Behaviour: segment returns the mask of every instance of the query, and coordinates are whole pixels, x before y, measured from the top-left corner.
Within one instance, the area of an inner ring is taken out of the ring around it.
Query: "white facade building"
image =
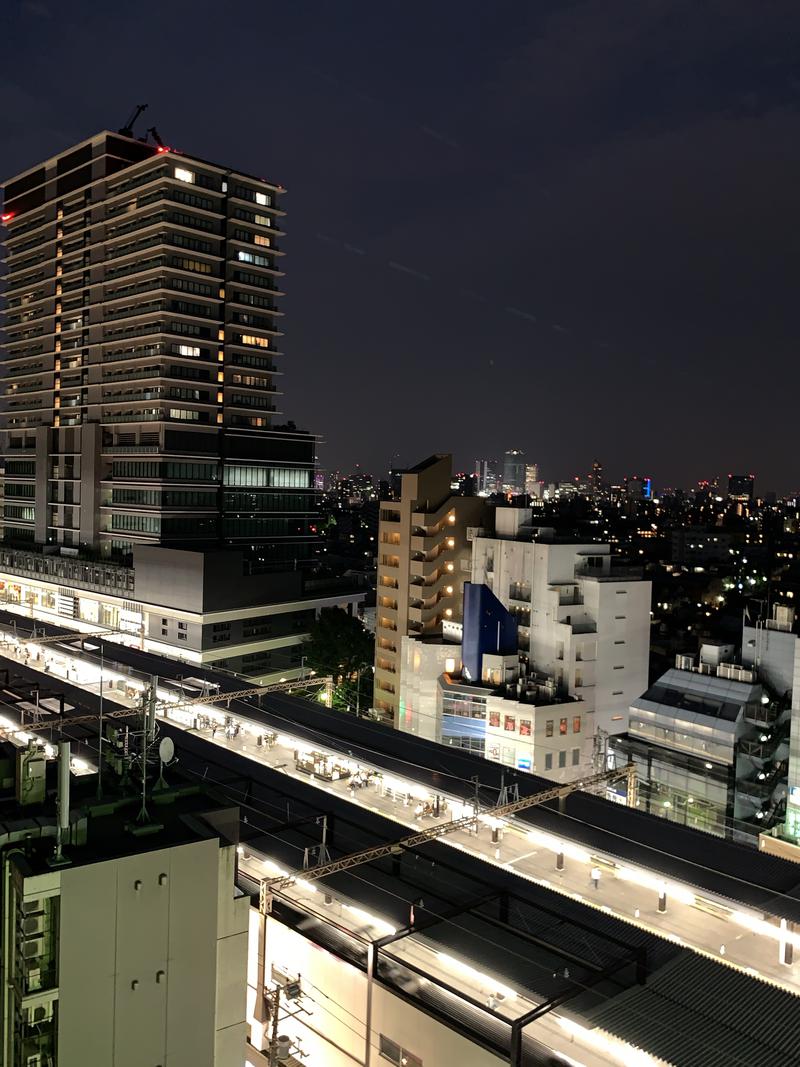
[[[461,670],[461,645],[435,637],[431,638],[404,636],[401,643],[400,699],[398,728],[429,740],[442,742],[441,715],[439,700],[439,680],[443,673],[459,675]]]
[[[800,837],[800,637],[795,632],[795,614],[793,609],[783,605],[775,605],[772,618],[763,623],[743,626],[742,659],[743,665],[754,668],[780,699],[790,701],[791,713],[787,783],[788,789],[786,827],[791,836]]]
[[[236,845],[214,830],[215,818],[231,821],[226,813],[206,812],[191,799],[173,816],[168,806],[161,811],[165,825],[137,838],[122,826],[126,816],[99,811],[89,816],[88,845],[66,843],[66,864],[51,866],[52,838],[38,840],[24,849],[14,847],[4,835],[2,858],[4,901],[2,969],[6,997],[3,1014],[3,1063],[61,1067],[140,1067],[144,1064],[173,1064],[177,1067],[224,1067],[242,1063],[245,1051],[246,983],[249,899],[235,888]],[[126,801],[134,820],[137,802]],[[80,836],[80,824],[73,825],[72,836]]]
[[[527,658],[529,672],[553,678],[559,691],[583,701],[587,718],[587,738],[598,732],[619,733],[626,731],[630,702],[647,688],[650,629],[651,582],[642,580],[640,572],[614,565],[609,545],[564,543],[555,540],[552,530],[530,526],[531,510],[500,508],[496,512],[496,535],[473,540],[472,582],[486,584],[518,620],[521,653]]]

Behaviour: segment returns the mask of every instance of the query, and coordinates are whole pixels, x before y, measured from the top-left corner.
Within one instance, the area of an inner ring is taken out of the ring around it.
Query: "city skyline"
[[[0,1067],[300,1067],[440,1067],[789,1065],[800,1017],[800,481],[777,391],[789,394],[800,378],[794,356],[795,190],[800,170],[800,91],[794,46],[800,15],[788,0],[740,0],[403,5],[344,2],[101,5],[99,0],[20,0],[8,16],[0,136],[0,637],[2,782]]]
[[[645,469],[657,484],[692,485],[713,470],[757,470],[763,488],[784,492],[797,487],[780,417],[761,420],[758,433],[741,432],[752,367],[788,391],[798,378],[793,356],[792,232],[786,229],[798,167],[797,91],[791,76],[791,41],[799,16],[790,4],[775,4],[768,22],[754,3],[726,6],[724,19],[679,3],[634,9],[611,25],[599,5],[515,7],[500,21],[474,5],[460,5],[457,43],[447,6],[427,15],[425,40],[420,42],[413,24],[353,5],[351,19],[316,6],[317,17],[285,9],[242,16],[247,31],[283,41],[270,60],[281,103],[262,121],[232,103],[261,91],[256,70],[243,63],[228,72],[228,94],[194,81],[191,73],[211,54],[205,28],[214,9],[200,2],[193,24],[159,8],[160,41],[183,43],[137,87],[129,76],[139,37],[132,16],[84,2],[62,34],[45,3],[21,5],[11,16],[17,47],[6,63],[7,97],[0,133],[7,174],[22,170],[103,128],[116,128],[140,98],[167,142],[203,158],[230,158],[285,185],[292,243],[287,290],[287,412],[299,426],[323,433],[322,463],[328,469],[351,466],[371,439],[413,464],[431,451],[453,450],[458,468],[472,468],[476,424],[482,426],[482,455],[503,454],[505,426],[514,423],[513,442],[549,471],[582,470],[587,454],[602,454],[607,470]],[[107,46],[67,84],[34,56],[56,45],[75,48],[92,29],[102,30]],[[448,399],[436,424],[404,419],[423,373],[427,388]],[[416,78],[402,77],[413,34]],[[387,404],[384,365],[406,370],[391,376],[391,402]],[[575,63],[563,68],[557,58],[567,40]],[[192,85],[191,101],[174,92],[175,84]]]

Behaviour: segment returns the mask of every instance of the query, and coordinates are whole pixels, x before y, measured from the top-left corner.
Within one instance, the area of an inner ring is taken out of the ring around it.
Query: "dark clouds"
[[[324,463],[385,466],[396,451],[409,463],[434,450],[453,450],[463,465],[513,446],[526,448],[550,476],[568,475],[600,457],[614,475],[641,469],[663,482],[685,482],[729,468],[756,469],[762,488],[800,485],[789,434],[798,376],[796,355],[797,196],[800,150],[797,5],[779,0],[577,0],[562,2],[317,3],[143,3],[123,9],[80,1],[60,6],[21,3],[6,24],[0,157],[10,173],[104,126],[120,126],[135,101],[150,100],[149,118],[174,144],[270,177],[288,186],[286,411],[325,435]]]

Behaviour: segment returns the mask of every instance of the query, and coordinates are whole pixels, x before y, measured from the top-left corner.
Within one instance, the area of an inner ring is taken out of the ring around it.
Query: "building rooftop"
[[[219,805],[198,784],[181,781],[160,793],[149,791],[147,799],[148,820],[140,822],[141,796],[108,793],[101,802],[96,799],[96,777],[89,776],[82,780],[72,777],[71,794],[72,827],[77,843],[65,843],[64,850],[69,866],[74,867],[141,853],[160,850],[204,839],[218,839],[221,845],[233,845],[238,841],[239,808]],[[48,835],[32,837],[26,843],[24,853],[16,854],[14,861],[26,876],[44,873],[53,869],[50,862],[54,852],[54,837]],[[18,809],[23,818],[37,818],[42,825],[55,824],[55,817],[52,811],[42,816],[24,809]],[[0,823],[0,833],[11,826]]]
[[[632,706],[637,707],[646,703],[658,705],[664,714],[680,717],[677,713],[682,711],[732,723],[737,721],[747,706],[760,703],[763,688],[758,684],[753,684],[711,674],[704,674],[671,668],[640,697],[634,700]]]

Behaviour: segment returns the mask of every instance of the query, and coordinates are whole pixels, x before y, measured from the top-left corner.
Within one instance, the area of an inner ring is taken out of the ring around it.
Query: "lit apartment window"
[[[272,220],[270,217],[259,214],[255,214],[253,220],[256,224],[271,227],[272,225]]]
[[[182,344],[177,344],[174,348],[175,353],[182,356],[194,357],[195,358],[200,356],[201,352],[200,347]]]
[[[192,184],[195,182],[195,173],[183,167],[174,167],[174,177],[181,181]]]
[[[269,198],[266,194],[259,192],[255,192],[254,199],[256,203],[262,206],[269,206]]]
[[[241,343],[245,345],[251,345],[264,348],[269,347],[269,340],[265,338],[254,336],[256,335],[241,335]]]
[[[270,258],[241,250],[237,251],[237,259],[241,261],[265,267],[270,267],[271,265]]]
[[[271,241],[269,237],[261,234],[255,234],[253,238],[255,244],[262,246],[270,247]]]
[[[560,718],[559,731],[560,735],[567,735],[568,720],[565,718]]]

